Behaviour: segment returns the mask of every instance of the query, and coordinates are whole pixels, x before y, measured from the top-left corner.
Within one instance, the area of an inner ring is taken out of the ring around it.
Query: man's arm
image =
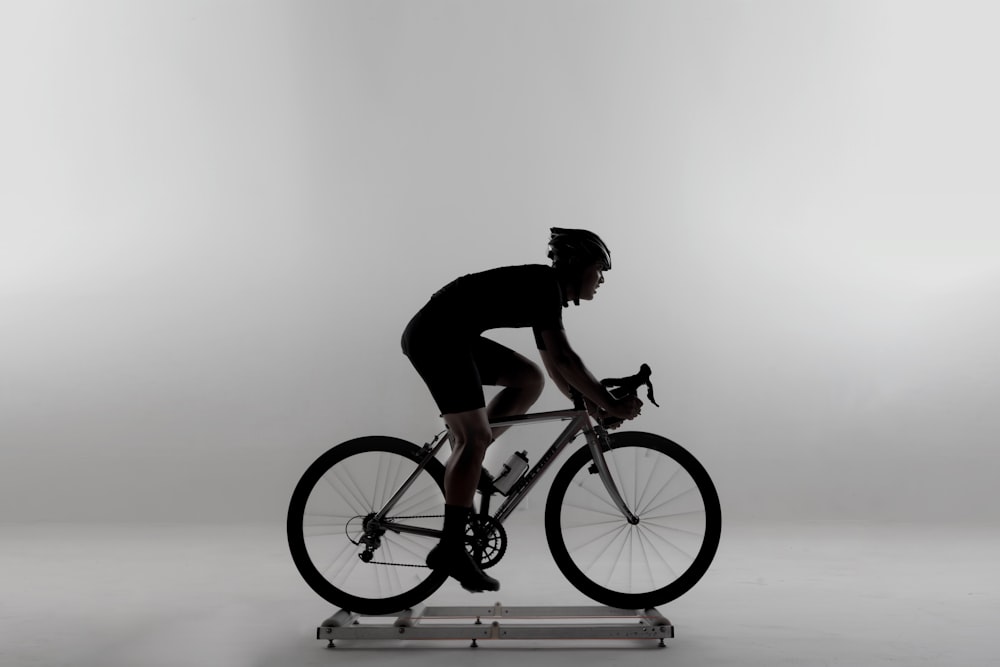
[[[622,418],[632,418],[637,414],[642,402],[637,399],[621,401],[614,399],[585,366],[581,359],[571,347],[563,330],[544,330],[540,334],[546,349],[540,350],[543,362],[550,376],[562,392],[569,397],[571,387],[575,388],[585,397],[607,412]]]
[[[546,349],[540,349],[539,352],[541,355],[543,363],[548,374],[560,391],[568,398],[572,400],[572,386],[562,375],[558,369],[551,353]]]

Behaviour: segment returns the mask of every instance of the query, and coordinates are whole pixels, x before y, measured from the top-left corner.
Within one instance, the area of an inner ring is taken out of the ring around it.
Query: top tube
[[[531,423],[539,423],[549,421],[566,421],[574,419],[587,414],[585,409],[568,409],[564,410],[534,413],[522,415],[503,417],[489,421],[490,427]]]

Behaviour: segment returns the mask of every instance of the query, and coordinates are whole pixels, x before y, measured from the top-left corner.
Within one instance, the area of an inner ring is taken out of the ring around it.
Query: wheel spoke
[[[642,491],[637,498],[635,508],[642,508],[645,501],[646,494],[649,489],[651,484],[657,477],[658,469],[666,458],[662,456],[656,456],[652,468],[648,471],[648,475]],[[636,467],[638,468],[638,463]]]
[[[326,475],[322,476],[324,480],[334,492],[338,494],[357,514],[364,515],[369,511],[366,505],[364,492],[358,486],[349,472],[336,469],[331,469],[328,474],[332,474],[340,484],[340,488]],[[351,497],[346,496],[341,489],[347,492]],[[357,503],[352,505],[352,500]]]
[[[612,515],[620,515],[621,513],[617,507],[606,494],[606,489],[604,487],[602,482],[599,486],[595,484],[599,490],[605,492],[604,494],[598,492],[598,490],[591,489],[589,484],[582,482],[577,487],[582,489],[598,500],[612,510],[615,513]]]
[[[672,579],[676,579],[678,573],[663,556],[660,551],[655,548],[648,533],[650,531],[640,530],[639,533],[640,539],[649,544],[649,548],[670,571],[671,577]],[[652,568],[650,564],[650,575],[651,581],[655,581],[655,577],[652,572]],[[649,563],[648,554],[647,555],[647,563]]]
[[[340,536],[344,534],[343,528],[338,530],[319,532],[309,531],[306,537],[310,538],[327,537]]]
[[[590,528],[612,524],[617,526],[623,524],[624,518],[619,515],[611,519],[590,521],[580,521],[571,523],[567,520],[563,520],[563,528],[573,530],[573,529]],[[566,504],[565,507],[577,507]],[[599,513],[601,514],[608,515],[605,513]]]
[[[647,521],[672,518],[676,518],[697,515],[704,517],[707,511],[703,508],[700,509],[682,512],[677,512],[666,514],[651,516],[647,516],[643,515],[643,520]]]
[[[642,513],[644,514],[647,512],[653,512],[673,502],[682,497],[692,494],[700,494],[698,488],[693,486],[681,492],[662,502],[654,507],[649,508]]]
[[[664,525],[648,519],[644,519],[641,525],[648,526],[653,526],[668,531],[685,534],[700,538],[704,535],[704,530],[697,531],[685,529]]]
[[[661,542],[665,545],[684,556],[689,561],[694,561],[694,556],[680,548],[674,542],[659,534],[649,530],[649,534],[656,537]]]
[[[411,556],[422,561],[426,556],[427,552],[429,551],[427,543],[421,543],[406,535],[401,534],[396,536],[393,541],[398,547]],[[422,562],[418,564],[424,564]]]
[[[586,506],[574,503],[566,502],[564,506],[603,516],[613,517],[621,520],[625,520],[621,513],[616,507],[613,511],[605,511],[594,508],[590,506]],[[587,522],[589,526],[591,522]]]
[[[416,516],[440,517],[444,515],[443,466],[433,459],[415,477],[381,527],[371,526],[370,538],[379,545],[372,550],[373,562],[364,563],[359,556],[365,549],[364,544],[355,544],[364,537],[364,520],[397,494],[406,480],[418,470],[419,448],[390,437],[371,436],[346,443],[332,449],[311,466],[295,489],[289,511],[289,540],[296,566],[313,589],[333,604],[364,614],[391,613],[420,602],[444,580],[428,568],[402,567],[422,564],[435,540],[421,535],[390,531],[393,517]],[[411,519],[405,521],[414,527],[440,531],[440,519]]]
[[[594,544],[598,540],[615,532],[615,538],[616,538],[622,534],[627,527],[623,525],[614,530],[609,531],[600,536],[580,545],[580,548]],[[594,566],[614,543],[615,539],[609,539],[603,549],[600,550],[590,563],[586,570],[592,569]]]
[[[659,490],[652,497],[645,506],[639,510],[639,514],[644,514],[650,511],[649,505],[656,501],[660,496],[671,484],[676,477],[683,471],[682,467],[678,466],[666,481],[661,486]]]
[[[440,489],[428,484],[427,488],[417,492],[417,495],[411,497],[407,496],[402,499],[403,506],[397,509],[394,514],[401,517],[409,515],[420,514],[433,508],[442,506],[444,501]]]
[[[643,558],[642,561],[646,568],[648,575],[648,581],[655,582],[655,578],[650,561],[649,555],[646,549],[645,542],[644,531],[638,528],[635,532],[641,553]]]
[[[347,543],[342,546],[340,550],[329,563],[325,568],[320,568],[320,571],[324,573],[328,572],[339,562],[343,559],[345,552],[353,556],[355,552],[354,545],[350,543]],[[347,563],[352,559],[348,556]],[[353,563],[351,568],[353,570]]]
[[[390,590],[397,591],[401,589],[402,585],[399,576],[399,567],[383,567],[386,571],[386,577],[388,581]],[[395,563],[397,562],[392,550],[392,540],[385,540],[384,543],[385,551],[388,556],[387,561],[391,563]],[[394,585],[393,584],[393,579],[395,580]]]
[[[607,586],[610,582],[618,565],[622,560],[621,556],[625,549],[627,540],[621,540],[621,542],[617,556],[612,563],[612,566],[605,584]],[[622,527],[623,532],[627,529],[627,525]]]
[[[627,528],[628,524],[624,522],[619,522],[616,526],[592,537],[584,536],[584,541],[577,543],[574,548],[581,549],[592,545],[613,534],[619,534]],[[613,540],[608,540],[609,544]]]
[[[654,435],[641,433],[615,434],[611,449],[603,456],[624,503],[640,518],[637,525],[626,522],[600,482],[588,471],[591,463],[589,448],[577,451],[554,480],[551,501],[559,505],[547,509],[546,531],[559,567],[580,591],[603,604],[624,608],[662,604],[685,592],[706,572],[718,543],[718,498],[705,470],[675,443]]]

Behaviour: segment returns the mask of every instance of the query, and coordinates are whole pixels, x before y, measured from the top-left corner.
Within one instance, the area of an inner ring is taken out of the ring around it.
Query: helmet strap
[[[575,306],[580,306],[580,294],[582,286],[582,277],[577,276],[567,280],[567,286],[570,287],[574,295],[572,300]]]
[[[582,275],[577,266],[565,266],[558,269],[560,277],[560,282],[566,286],[573,289],[574,295],[573,301],[574,305],[579,306],[580,302],[579,297],[582,286]],[[568,299],[564,299],[564,305],[568,305]]]

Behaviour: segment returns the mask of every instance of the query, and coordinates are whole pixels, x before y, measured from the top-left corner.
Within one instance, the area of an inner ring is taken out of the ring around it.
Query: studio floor
[[[287,667],[341,664],[349,656],[352,665],[509,665],[515,663],[562,665],[774,666],[778,665],[871,667],[885,665],[993,666],[1000,652],[1000,526],[835,522],[726,524],[718,557],[705,579],[683,597],[659,609],[675,626],[676,636],[660,649],[655,641],[484,640],[476,650],[463,641],[340,641],[334,650],[316,639],[316,627],[335,610],[307,587],[290,562],[281,525],[149,525],[9,524],[0,526],[0,662],[4,667],[153,667],[180,666]],[[585,605],[589,602],[568,585],[549,558],[542,527],[515,515],[510,524],[511,551],[492,572],[503,584],[500,593],[470,595],[450,581],[428,601],[428,605]]]

